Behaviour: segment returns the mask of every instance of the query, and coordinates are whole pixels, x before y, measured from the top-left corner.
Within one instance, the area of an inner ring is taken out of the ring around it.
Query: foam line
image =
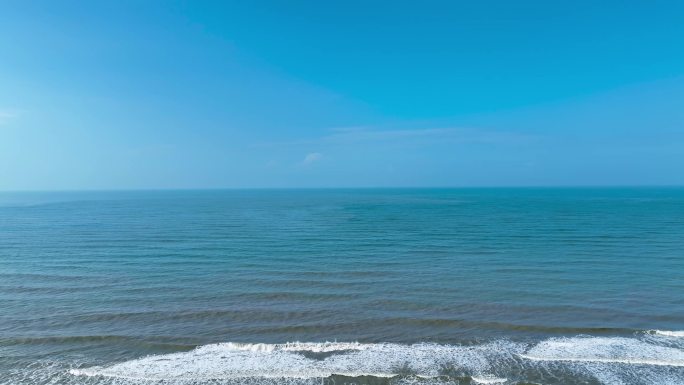
[[[520,356],[526,359],[534,361],[583,362],[609,363],[633,365],[646,365],[684,367],[684,351],[673,347],[655,345],[633,338],[611,337],[574,337],[572,338],[554,338],[543,341],[536,345]]]
[[[144,357],[110,366],[71,370],[71,374],[82,376],[98,376],[131,379],[225,379],[254,377],[269,378],[324,378],[332,375],[389,377],[409,373],[416,376],[429,377],[440,376],[444,367],[454,368],[465,375],[475,375],[482,378],[494,378],[491,374],[495,368],[492,363],[503,362],[507,359],[515,359],[513,352],[523,353],[524,345],[502,341],[476,346],[457,346],[430,344],[401,345],[397,344],[323,343],[253,344],[224,343],[201,346],[192,351]]]
[[[639,359],[621,359],[599,358],[567,358],[555,357],[557,358],[537,357],[523,354],[519,357],[534,361],[546,361],[569,362],[585,362],[608,363],[628,364],[637,365],[671,366],[678,367],[684,367],[684,362],[672,361],[647,360]]]
[[[649,338],[653,333],[639,337],[596,337],[584,336],[546,339],[533,345],[508,341],[498,341],[477,345],[445,345],[426,343],[407,345],[388,343],[367,344],[352,342],[261,344],[225,343],[200,346],[191,351],[149,356],[107,366],[73,369],[69,373],[74,376],[87,376],[96,381],[100,378],[120,379],[127,383],[154,383],[193,384],[223,381],[237,384],[246,381],[251,384],[268,382],[307,384],[317,379],[338,375],[352,377],[368,376],[392,378],[397,384],[412,384],[417,380],[444,385],[453,377],[470,377],[473,383],[488,384],[510,383],[520,370],[538,370],[574,374],[596,379],[603,384],[643,384],[652,383],[673,384],[684,383],[681,379],[684,365],[684,349],[661,338]]]
[[[684,331],[677,331],[657,330],[653,330],[649,332],[652,332],[653,334],[665,336],[672,337],[684,338]]]
[[[481,377],[473,376],[471,378],[473,382],[481,384],[497,384],[504,383],[508,380],[506,378],[486,377]]]

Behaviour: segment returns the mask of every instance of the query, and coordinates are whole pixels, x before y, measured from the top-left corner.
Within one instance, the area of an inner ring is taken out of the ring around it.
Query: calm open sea
[[[572,189],[483,189],[283,190],[34,193],[0,193],[0,384],[257,384],[296,384],[445,385],[487,383],[516,384],[684,384],[684,188]]]

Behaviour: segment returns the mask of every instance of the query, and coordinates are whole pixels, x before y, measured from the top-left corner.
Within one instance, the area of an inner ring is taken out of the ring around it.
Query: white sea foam
[[[448,367],[467,375],[475,375],[482,379],[493,378],[493,363],[516,359],[514,353],[522,353],[525,345],[502,341],[475,346],[455,346],[432,344],[401,345],[397,344],[323,343],[253,344],[222,343],[202,346],[187,352],[150,356],[110,366],[71,370],[72,375],[113,377],[117,378],[162,380],[169,379],[228,379],[254,377],[267,378],[323,378],[333,375],[390,377],[407,373],[418,376],[429,377],[442,375],[443,368]],[[329,353],[317,358],[309,353]]]
[[[481,384],[499,384],[504,383],[508,380],[506,378],[488,377],[481,377],[473,376],[472,379],[473,382]]]
[[[556,371],[562,375],[578,375],[583,378],[594,378],[603,384],[684,384],[684,350],[675,344],[666,345],[649,334],[638,338],[581,336],[568,338],[551,338],[533,345],[504,341],[468,346],[431,344],[425,343],[409,345],[386,343],[373,344],[328,342],[322,343],[250,344],[224,343],[201,346],[188,352],[149,356],[108,366],[74,369],[69,372],[76,376],[86,376],[91,379],[109,379],[131,383],[153,383],[194,384],[201,383],[268,384],[272,382],[294,384],[321,384],[315,380],[333,375],[391,377],[394,385],[447,385],[456,381],[444,376],[470,376],[473,383],[488,384],[514,383],[521,379],[511,378],[511,374],[525,370]]]
[[[650,332],[657,335],[672,337],[684,338],[684,331],[677,331],[657,330],[651,330]]]
[[[215,344],[227,350],[262,352],[286,351],[291,352],[306,351],[315,353],[336,352],[346,351],[365,350],[370,348],[374,345],[368,344],[363,344],[356,342],[333,342],[313,343],[291,342],[282,344],[248,343],[238,343],[228,342],[228,343]]]
[[[540,342],[520,356],[529,360],[540,361],[593,362],[644,365],[669,366],[684,367],[684,351],[676,348],[651,344],[634,338],[610,337],[574,337],[572,338],[554,338]]]
[[[564,371],[587,375],[596,379],[602,384],[619,385],[649,384],[668,385],[684,385],[684,350],[671,345],[661,344],[658,339],[613,337],[598,337],[580,336],[569,338],[552,338],[541,342],[531,348],[521,356],[534,363],[547,364],[549,368],[560,368]]]

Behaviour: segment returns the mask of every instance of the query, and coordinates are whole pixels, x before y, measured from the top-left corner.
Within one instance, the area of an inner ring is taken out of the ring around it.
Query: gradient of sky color
[[[684,185],[684,2],[678,1],[221,1],[22,1],[0,1],[0,190],[285,187],[444,186]]]

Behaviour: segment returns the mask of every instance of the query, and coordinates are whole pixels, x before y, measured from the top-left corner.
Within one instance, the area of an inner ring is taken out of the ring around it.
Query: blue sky
[[[684,3],[680,1],[412,1],[346,1],[332,2],[306,1],[167,1],[5,1],[0,4],[0,190],[295,187],[663,185],[684,185]]]

